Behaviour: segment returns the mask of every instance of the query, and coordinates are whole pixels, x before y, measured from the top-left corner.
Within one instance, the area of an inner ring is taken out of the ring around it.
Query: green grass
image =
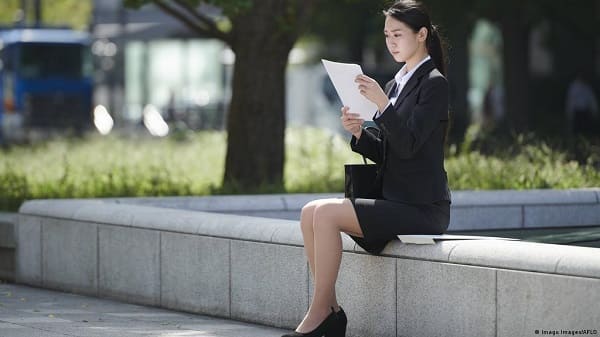
[[[201,132],[163,139],[127,136],[89,136],[83,139],[57,139],[29,146],[16,146],[0,151],[0,210],[15,211],[25,199],[50,198],[77,198],[131,196],[204,195],[218,193],[223,176],[226,138],[223,132]],[[446,162],[451,189],[495,189],[570,188],[600,186],[600,174],[592,163],[582,164],[569,160],[567,155],[540,142],[534,145],[520,145],[518,149],[485,156],[475,150],[461,155],[452,150]],[[315,129],[297,128],[288,130],[286,139],[285,192],[343,192],[343,163],[361,163],[361,157],[351,152],[348,143],[348,138]]]

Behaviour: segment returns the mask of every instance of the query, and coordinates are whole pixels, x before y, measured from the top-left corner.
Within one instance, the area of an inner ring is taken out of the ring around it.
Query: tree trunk
[[[505,96],[505,113],[510,131],[518,133],[524,132],[529,130],[529,86],[530,82],[529,67],[529,45],[530,27],[525,18],[521,17],[517,11],[503,16],[501,23],[503,38],[503,65]]]
[[[232,48],[236,55],[233,77],[231,102],[227,122],[228,140],[223,187],[225,191],[249,193],[278,191],[283,188],[285,111],[285,72],[289,53],[298,35],[293,29],[282,28],[282,19],[289,9],[285,3],[278,0],[262,0],[254,2],[252,9],[248,13],[238,16],[233,24],[234,29]]]

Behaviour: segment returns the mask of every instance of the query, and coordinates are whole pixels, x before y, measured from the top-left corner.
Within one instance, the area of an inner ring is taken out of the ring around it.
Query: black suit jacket
[[[432,60],[428,60],[419,67],[406,84],[394,105],[389,105],[380,117],[373,120],[381,131],[379,137],[364,129],[358,141],[352,136],[351,147],[353,151],[361,154],[379,164],[383,165],[382,188],[383,199],[413,204],[427,204],[438,201],[451,199],[447,181],[447,176],[444,166],[444,148],[445,131],[448,120],[448,84],[446,78],[436,69]],[[391,80],[386,86],[386,92],[390,91],[395,81]]]

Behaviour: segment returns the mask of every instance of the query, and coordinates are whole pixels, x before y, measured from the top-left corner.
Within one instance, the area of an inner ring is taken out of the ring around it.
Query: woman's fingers
[[[355,83],[357,83],[360,94],[362,95],[370,101],[376,104],[380,108],[385,107],[388,101],[387,96],[379,84],[373,79],[365,75],[357,75],[355,78]]]
[[[367,87],[373,87],[378,85],[378,83],[373,79],[365,75],[357,75],[354,82],[359,84],[359,88],[360,86]]]
[[[344,118],[348,120],[355,120],[360,119],[360,115],[356,113],[347,113],[344,115],[342,115],[342,118]]]
[[[360,117],[361,116],[357,113],[353,113],[349,112],[349,107],[345,106],[341,108],[342,114],[341,118],[350,119],[356,119]]]
[[[344,119],[343,124],[349,126],[359,125],[359,126],[363,124],[364,122],[364,120],[360,119],[353,119],[351,120],[345,120]]]
[[[370,88],[374,86],[374,83],[367,78],[363,77],[363,75],[359,75],[355,78],[355,82],[356,84],[357,82],[359,91],[363,94]]]
[[[382,92],[382,90],[377,82],[373,79],[365,75],[357,75],[355,79],[355,83],[357,83],[360,93],[368,99],[373,101],[380,91]]]
[[[363,74],[360,74],[356,76],[355,81],[356,82],[375,83],[375,80]]]
[[[364,121],[363,119],[352,119],[350,120],[344,120],[343,123],[344,126],[352,127],[359,126],[363,126],[361,125],[365,122]]]
[[[344,118],[347,117],[347,116],[349,112],[349,107],[345,106],[341,108],[342,116],[340,117]]]
[[[341,119],[343,128],[353,134],[359,132],[361,127],[365,120],[361,118],[359,114],[349,112],[349,107],[345,107],[347,106],[341,108],[342,114]]]

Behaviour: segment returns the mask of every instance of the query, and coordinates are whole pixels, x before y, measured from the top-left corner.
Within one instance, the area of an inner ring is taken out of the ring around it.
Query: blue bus
[[[51,28],[13,28],[0,31],[0,122],[6,139],[10,140],[12,134],[23,134],[28,130],[37,129],[71,129],[79,133],[91,125],[93,82],[93,65],[90,46],[91,39],[88,33],[69,29]]]

